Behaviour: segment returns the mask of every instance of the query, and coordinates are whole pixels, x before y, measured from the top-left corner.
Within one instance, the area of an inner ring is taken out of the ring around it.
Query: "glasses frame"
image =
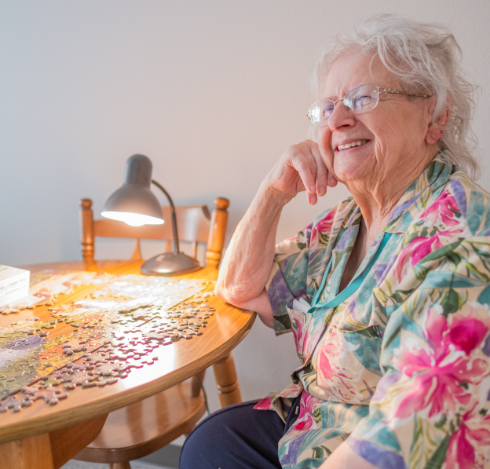
[[[321,127],[328,124],[329,118],[322,120],[317,124],[312,123],[311,109],[320,103],[327,102],[333,103],[334,111],[336,106],[341,100],[343,103],[348,94],[355,90],[364,86],[376,86],[378,94],[376,102],[374,106],[366,111],[356,112],[344,104],[345,109],[351,111],[355,114],[360,114],[364,112],[368,112],[376,108],[379,102],[381,96],[385,96],[389,94],[399,94],[413,97],[428,98],[432,97],[434,95],[425,94],[421,94],[411,93],[387,87],[381,87],[375,84],[362,84],[348,91],[344,96],[344,97],[335,101],[328,99],[321,100],[317,101],[310,106],[306,115],[307,118],[314,127]]]

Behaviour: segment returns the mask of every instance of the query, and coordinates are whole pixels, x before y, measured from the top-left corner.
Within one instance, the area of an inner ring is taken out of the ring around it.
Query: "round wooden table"
[[[128,377],[110,386],[82,389],[77,388],[55,406],[49,406],[41,399],[17,413],[10,411],[0,414],[0,468],[24,468],[51,469],[60,467],[94,439],[100,431],[109,412],[146,398],[185,380],[217,362],[222,368],[215,371],[222,406],[240,401],[240,394],[230,351],[247,335],[255,319],[255,313],[238,309],[213,296],[205,301],[214,306],[217,311],[210,318],[202,336],[176,342],[171,345],[158,347],[153,352],[159,359],[152,365],[132,370]],[[82,270],[97,271],[115,274],[138,274],[141,262],[127,261],[103,261],[88,265],[78,262],[33,265],[24,267],[33,273],[47,269],[58,271],[78,271]],[[33,309],[27,309],[14,314],[0,316],[0,329],[20,320],[37,317],[44,321],[53,319],[47,306],[40,306]],[[73,293],[59,296],[56,305],[79,301],[97,289],[94,285],[77,287]],[[216,280],[218,270],[205,268],[197,272],[179,277],[209,280]],[[50,337],[67,334],[73,330],[66,324],[59,324]]]

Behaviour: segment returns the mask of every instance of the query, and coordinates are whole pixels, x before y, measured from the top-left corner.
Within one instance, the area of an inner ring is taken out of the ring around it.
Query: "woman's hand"
[[[333,187],[337,185],[337,181],[332,173],[329,172],[321,156],[318,144],[311,140],[306,140],[287,149],[266,177],[266,184],[289,201],[299,193],[306,190],[308,203],[312,205],[316,204],[318,196],[322,196],[326,194],[327,186]]]

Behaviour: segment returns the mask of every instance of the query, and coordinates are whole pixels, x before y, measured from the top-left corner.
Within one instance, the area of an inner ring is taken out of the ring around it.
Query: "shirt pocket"
[[[345,347],[355,356],[364,367],[377,373],[381,373],[379,363],[384,330],[384,326],[378,323],[376,315],[372,313],[365,316],[361,322],[356,321],[353,316],[349,311],[348,307],[344,307],[333,316],[331,326],[337,329],[342,336],[345,343]]]
[[[380,358],[382,340],[378,332],[378,326],[369,326],[353,331],[343,329],[332,321],[317,348],[314,359],[317,373],[317,384],[335,401],[361,405],[367,405],[375,391],[378,382],[381,377]]]

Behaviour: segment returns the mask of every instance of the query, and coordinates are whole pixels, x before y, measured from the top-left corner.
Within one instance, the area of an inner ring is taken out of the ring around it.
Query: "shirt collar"
[[[405,233],[408,227],[419,215],[424,210],[440,195],[453,171],[453,166],[442,151],[435,157],[421,174],[407,189],[396,205],[388,223],[382,232],[401,234]],[[341,203],[341,207],[336,210],[339,216],[339,223],[334,223],[329,241],[329,246],[335,247],[343,233],[359,224],[362,217],[359,207],[351,195]],[[353,244],[357,235],[357,231],[353,229],[350,233],[346,233],[345,244]]]
[[[405,233],[408,227],[413,220],[417,218],[419,214],[434,202],[447,183],[453,171],[453,166],[443,152],[438,154],[429,164],[419,177],[409,186],[395,207],[388,223],[383,231],[391,233]]]

